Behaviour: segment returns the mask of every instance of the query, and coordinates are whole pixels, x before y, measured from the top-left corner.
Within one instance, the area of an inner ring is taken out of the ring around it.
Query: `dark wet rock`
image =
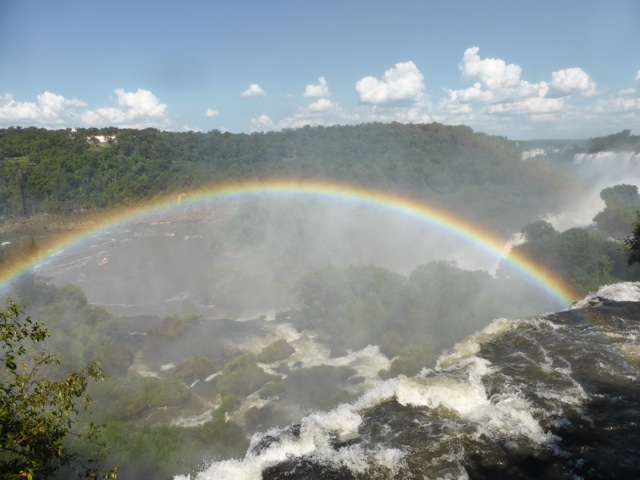
[[[270,447],[274,444],[281,443],[284,439],[293,437],[294,438],[299,438],[301,426],[300,424],[296,424],[287,427],[273,434],[268,433],[261,436],[258,442],[252,445],[248,451],[253,455],[258,455]]]
[[[282,480],[294,478],[310,480],[355,480],[355,476],[345,467],[338,467],[331,465],[323,465],[308,459],[303,458],[301,459],[292,459],[281,463],[275,466],[266,468],[263,472],[262,480]]]

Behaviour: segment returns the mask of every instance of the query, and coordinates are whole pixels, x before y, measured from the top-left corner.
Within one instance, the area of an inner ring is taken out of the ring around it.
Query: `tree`
[[[552,237],[558,234],[554,227],[549,222],[542,220],[537,220],[527,225],[523,228],[521,232],[524,236],[525,240],[528,242],[540,240],[544,238]]]
[[[89,382],[104,378],[97,363],[92,363],[80,371],[68,373],[55,382],[46,377],[45,371],[54,369],[60,363],[56,356],[41,350],[28,353],[26,342],[36,344],[50,336],[45,327],[27,318],[18,304],[8,300],[6,312],[0,312],[0,344],[2,348],[0,359],[0,461],[0,478],[47,478],[52,476],[62,467],[69,467],[79,478],[116,477],[115,469],[107,473],[99,473],[98,464],[102,459],[98,451],[103,445],[99,442],[100,427],[91,423],[84,425],[79,416],[91,407],[90,399],[86,393]],[[70,444],[75,441],[79,448],[90,448],[90,454],[84,455],[72,451]]]
[[[635,263],[640,263],[640,211],[636,211],[636,220],[633,224],[633,231],[631,235],[623,240],[623,242],[626,248],[628,253],[628,257],[627,261],[629,266],[633,265]]]
[[[597,224],[599,230],[615,238],[619,238],[629,233],[636,211],[640,205],[640,197],[637,186],[624,184],[606,188],[601,191],[600,196],[606,204],[605,209],[597,214],[593,219]]]
[[[600,193],[600,196],[605,203],[606,207],[614,209],[617,208],[632,207],[636,207],[640,205],[640,198],[638,192],[638,187],[635,185],[622,184],[603,189]]]

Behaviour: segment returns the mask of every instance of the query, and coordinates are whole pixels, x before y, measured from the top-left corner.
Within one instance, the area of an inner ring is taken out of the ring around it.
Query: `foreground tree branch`
[[[90,381],[102,380],[103,374],[98,364],[93,362],[80,371],[72,371],[56,381],[45,376],[45,371],[60,364],[59,358],[44,351],[29,352],[29,343],[35,351],[38,344],[50,336],[45,327],[26,317],[18,304],[8,300],[6,311],[0,313],[0,400],[0,478],[49,478],[63,467],[67,467],[80,478],[116,478],[116,469],[101,473],[99,466],[102,459],[100,452],[102,445],[99,438],[102,427],[92,423],[84,424],[79,415],[90,409],[91,401],[86,391]],[[90,451],[85,455],[72,451],[72,443]]]

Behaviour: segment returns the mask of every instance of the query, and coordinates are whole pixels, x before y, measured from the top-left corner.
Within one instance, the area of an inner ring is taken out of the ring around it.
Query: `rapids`
[[[640,474],[640,303],[640,283],[626,283],[605,287],[574,305],[573,309],[542,316],[512,320],[499,319],[441,356],[436,367],[412,378],[401,376],[373,385],[353,403],[341,405],[330,412],[309,414],[299,424],[254,435],[245,458],[214,462],[197,475],[195,480],[306,479],[357,479],[418,478],[441,479],[517,478],[521,479],[638,478]]]

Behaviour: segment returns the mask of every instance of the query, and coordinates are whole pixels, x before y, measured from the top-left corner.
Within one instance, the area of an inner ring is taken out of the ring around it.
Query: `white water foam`
[[[504,318],[497,318],[481,331],[475,333],[458,342],[451,350],[446,352],[439,357],[437,361],[437,368],[444,368],[467,358],[475,356],[480,350],[482,345],[491,341],[499,337],[508,331],[518,328],[526,320],[512,320]]]
[[[360,445],[353,445],[336,451],[331,444],[336,435],[339,439],[346,439],[356,434],[362,419],[349,405],[342,405],[328,413],[316,413],[304,418],[301,423],[299,436],[295,436],[285,430],[274,429],[265,434],[278,438],[278,441],[262,449],[257,453],[253,453],[263,437],[254,436],[248,453],[244,459],[215,462],[202,472],[198,473],[194,480],[261,480],[264,468],[295,458],[307,456],[319,463],[345,466],[354,472],[363,473],[373,465],[385,468],[391,472],[397,472],[404,455],[399,449],[385,448],[366,449]],[[188,480],[190,476],[176,476],[175,480]]]
[[[640,302],[640,282],[621,282],[615,284],[603,286],[596,293],[591,293],[584,298],[573,305],[573,308],[582,308],[600,304],[603,300],[618,301]]]
[[[129,372],[135,373],[141,376],[146,377],[154,377],[158,378],[160,377],[159,373],[151,370],[149,366],[143,362],[143,352],[139,352],[135,355],[133,364],[129,368]]]
[[[271,325],[265,337],[252,337],[246,341],[234,344],[235,347],[257,355],[267,346],[278,340],[285,339],[295,351],[288,358],[269,364],[260,363],[259,366],[267,373],[281,375],[277,370],[278,366],[284,363],[290,369],[315,367],[324,365],[334,367],[348,366],[356,370],[358,376],[364,377],[364,382],[357,388],[368,387],[379,382],[379,370],[389,370],[392,361],[382,353],[378,346],[369,345],[360,350],[347,352],[347,354],[339,357],[332,357],[330,348],[318,341],[318,335],[308,330],[300,332],[289,323]]]
[[[335,450],[332,443],[337,438],[341,440],[357,437],[362,420],[360,413],[389,400],[394,400],[403,405],[433,409],[445,409],[463,421],[475,424],[483,432],[492,436],[498,435],[511,439],[525,437],[538,444],[551,442],[554,438],[545,432],[531,414],[532,407],[516,389],[489,398],[482,381],[484,376],[495,371],[488,361],[475,356],[469,356],[444,369],[438,368],[421,376],[410,378],[403,375],[377,384],[352,404],[343,404],[328,413],[314,413],[304,418],[301,423],[299,436],[295,436],[285,430],[276,430],[266,433],[277,440],[261,450],[256,448],[264,436],[255,435],[249,453],[241,460],[231,460],[214,463],[196,476],[196,480],[259,480],[264,468],[285,461],[304,456],[320,463],[347,467],[353,472],[364,473],[373,466],[385,468],[392,472],[401,468],[404,455],[399,449],[376,447],[375,451],[358,444]],[[177,480],[184,480],[190,477],[178,476]]]

